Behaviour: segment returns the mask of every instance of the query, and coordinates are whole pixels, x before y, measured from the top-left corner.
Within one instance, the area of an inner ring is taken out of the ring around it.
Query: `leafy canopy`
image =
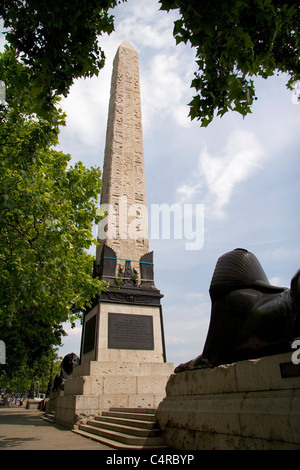
[[[197,92],[190,104],[190,117],[201,121],[201,126],[207,126],[212,120],[216,114],[222,116],[229,110],[237,111],[244,116],[251,111],[251,106],[256,98],[254,84],[251,77],[258,76],[266,78],[279,71],[287,73],[290,77],[287,86],[291,88],[294,81],[300,78],[299,47],[300,10],[298,2],[290,0],[252,0],[251,2],[244,0],[207,1],[203,0],[159,0],[162,10],[179,9],[180,19],[175,21],[173,34],[177,42],[190,43],[196,50],[196,61],[198,68],[191,85]]]
[[[104,53],[99,45],[98,37],[104,33],[110,34],[114,29],[113,16],[108,14],[108,10],[118,4],[117,0],[67,0],[63,1],[51,0],[2,0],[0,4],[0,15],[3,19],[4,27],[7,28],[6,39],[12,49],[16,51],[18,56],[27,67],[27,72],[30,76],[30,86],[36,101],[36,111],[45,118],[49,118],[48,111],[53,111],[52,104],[56,96],[66,96],[75,79],[81,77],[87,78],[98,74],[100,69],[104,66],[105,58]],[[25,77],[20,77],[21,83]]]
[[[296,0],[225,0],[221,2],[217,0],[208,1],[200,0],[159,0],[162,10],[178,10],[180,17],[175,23],[173,33],[177,42],[190,43],[196,50],[196,62],[198,69],[191,84],[197,92],[190,104],[190,118],[199,120],[202,126],[207,126],[216,115],[223,115],[231,109],[245,116],[251,112],[251,106],[256,98],[253,77],[260,76],[266,78],[278,72],[288,73],[289,79],[287,85],[291,89],[293,83],[300,78],[299,47],[300,7]],[[76,78],[96,76],[104,65],[104,53],[99,44],[99,37],[104,33],[110,34],[114,29],[113,16],[108,13],[124,0],[65,0],[61,2],[54,0],[2,0],[0,7],[0,14],[8,31],[6,39],[30,71],[30,86],[36,98],[36,112],[48,119],[54,97],[67,94],[70,87]]]
[[[54,348],[49,351],[48,355],[43,357],[36,361],[33,365],[29,365],[24,362],[18,369],[14,369],[12,374],[11,369],[6,369],[4,365],[2,372],[0,368],[0,391],[2,388],[2,393],[9,394],[15,394],[19,392],[22,394],[28,392],[33,380],[35,392],[38,390],[43,393],[47,392],[48,388],[49,382],[54,379],[56,375],[60,373],[60,365],[63,358],[57,355],[58,348]]]
[[[18,78],[28,73],[27,66],[18,61],[12,50],[8,50],[0,55],[0,75],[8,85],[5,103],[0,104],[0,313],[1,340],[5,341],[7,349],[7,362],[17,368],[25,363],[30,365],[47,353],[52,345],[59,345],[63,331],[60,324],[68,320],[73,321],[85,308],[91,298],[100,293],[104,286],[103,282],[92,277],[94,259],[87,252],[93,243],[92,228],[94,223],[98,221],[98,197],[101,187],[101,171],[97,168],[86,169],[80,162],[73,166],[69,166],[70,156],[54,149],[58,142],[59,127],[64,121],[64,116],[60,109],[53,107],[53,115],[56,126],[31,112],[35,100],[30,87],[18,87]]]

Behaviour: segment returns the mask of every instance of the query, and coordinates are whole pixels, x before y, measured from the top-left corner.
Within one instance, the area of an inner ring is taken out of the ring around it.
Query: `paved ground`
[[[8,408],[0,408],[0,450],[112,450],[111,448],[76,434],[71,431],[41,419],[43,413],[37,410],[28,410],[18,407],[12,407]]]

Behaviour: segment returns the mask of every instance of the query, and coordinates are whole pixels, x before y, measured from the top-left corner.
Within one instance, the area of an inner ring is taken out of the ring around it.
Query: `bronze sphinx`
[[[251,359],[290,351],[293,339],[300,336],[300,269],[292,279],[290,288],[271,286],[256,256],[244,249],[239,248],[225,254],[218,259],[212,278],[209,291],[211,299],[211,315],[208,333],[202,354],[189,362],[180,365],[175,369],[175,373],[196,369],[211,367],[247,359]]]
[[[73,371],[74,367],[78,366],[80,362],[80,358],[74,353],[70,353],[66,355],[65,355],[61,363],[60,368],[60,373],[55,377],[53,386],[52,391],[64,390],[64,386],[65,380],[72,378]]]

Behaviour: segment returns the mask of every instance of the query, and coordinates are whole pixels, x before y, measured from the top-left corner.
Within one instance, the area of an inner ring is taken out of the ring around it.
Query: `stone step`
[[[73,432],[87,438],[108,446],[109,447],[113,449],[122,450],[151,450],[164,449],[168,448],[163,444],[162,446],[156,446],[158,445],[153,446],[153,447],[149,445],[145,446],[139,446],[135,445],[123,444],[122,443],[115,440],[109,439],[102,436],[101,437],[94,434],[95,433],[90,433],[79,429],[75,430],[74,428]]]
[[[122,432],[109,429],[100,428],[86,424],[87,425],[80,425],[78,429],[91,433],[95,434],[101,437],[105,437],[109,439],[114,440],[120,443],[135,446],[145,447],[146,446],[153,446],[151,447],[159,446],[163,444],[163,439],[160,437],[136,436],[127,433],[127,429],[123,429]]]
[[[96,416],[94,419],[97,421],[110,423],[111,422],[115,423],[116,424],[120,424],[125,426],[129,426],[132,425],[139,428],[149,429],[149,430],[153,429],[158,428],[157,422],[155,421],[146,421],[129,419],[121,417],[103,416]]]
[[[156,421],[155,414],[147,413],[142,412],[141,410],[137,413],[138,412],[131,411],[128,409],[124,412],[119,409],[114,409],[117,411],[103,411],[102,415],[105,416],[109,416],[119,418],[117,417],[123,418],[121,417],[131,420],[138,420],[154,422]]]
[[[156,412],[156,408],[143,408],[139,407],[133,408],[129,408],[123,407],[125,408],[116,407],[112,407],[111,409],[110,407],[110,412],[118,411],[125,412],[141,414],[154,414],[154,416]]]
[[[126,419],[126,424],[119,422],[115,423],[113,417],[111,421],[103,421],[99,418],[96,420],[88,420],[86,425],[94,426],[102,429],[106,429],[119,432],[125,432],[131,435],[142,437],[159,437],[161,433],[160,429],[158,428],[149,429],[141,427],[135,427],[135,423],[132,419],[131,423]]]
[[[109,411],[103,411],[102,416],[98,416],[84,424],[80,424],[78,429],[72,431],[81,435],[95,440],[116,449],[149,449],[166,448],[164,440],[161,436],[161,432],[156,422],[154,409],[130,408],[113,408]]]
[[[41,416],[42,419],[51,423],[55,423],[55,411],[51,411],[53,412],[43,413],[45,414]]]

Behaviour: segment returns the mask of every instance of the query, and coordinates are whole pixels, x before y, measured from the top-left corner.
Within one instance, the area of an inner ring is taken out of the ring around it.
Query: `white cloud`
[[[169,13],[163,11],[159,11],[159,5],[151,0],[143,0],[143,2],[127,2],[127,4],[123,6],[123,14],[117,23],[116,21],[115,30],[119,37],[128,38],[129,36],[135,47],[139,44],[139,48],[145,47],[149,47],[157,49],[165,49],[175,44],[175,40],[172,34],[173,26],[173,22],[178,16],[177,12],[173,11]],[[118,5],[118,11],[121,11]]]
[[[103,129],[99,129],[100,125],[104,123],[104,132],[105,132],[107,116],[105,114],[105,110],[108,105],[107,92],[109,89],[109,85],[108,81],[102,79],[100,83],[96,76],[88,80],[77,80],[72,87],[69,95],[62,103],[63,108],[67,114],[67,124],[68,128],[76,138],[81,140],[84,145],[93,145],[97,142],[100,132],[103,133]]]
[[[198,168],[195,174],[194,178],[197,182],[192,181],[191,184],[184,184],[177,189],[177,194],[181,201],[185,202],[189,199],[201,195],[206,206],[206,215],[211,218],[223,218],[225,214],[224,210],[231,198],[235,188],[238,184],[245,181],[257,171],[261,167],[262,159],[264,156],[264,152],[256,137],[252,132],[239,130],[234,130],[229,136],[225,147],[219,156],[212,155],[205,145],[199,157]]]
[[[161,122],[162,125],[169,121],[173,121],[175,125],[187,127],[191,124],[188,115],[189,110],[186,104],[190,95],[190,82],[193,76],[194,54],[190,49],[182,45],[176,46],[172,33],[176,12],[169,14],[158,9],[158,5],[151,0],[145,0],[141,2],[135,2],[118,5],[112,12],[115,16],[115,30],[110,36],[104,35],[99,38],[99,44],[106,56],[105,66],[100,72],[98,77],[77,80],[72,87],[67,98],[62,101],[62,107],[67,115],[67,128],[61,130],[61,149],[67,153],[71,153],[74,160],[82,159],[83,151],[87,152],[94,147],[99,147],[99,159],[97,164],[101,164],[105,139],[108,107],[113,59],[120,44],[125,40],[129,42],[137,49],[139,61],[143,127],[144,134],[149,133]]]
[[[178,17],[178,11],[169,12],[159,11],[159,5],[151,0],[143,0],[143,2],[129,2],[125,5],[116,7],[120,16],[115,23],[115,31],[110,39],[114,38],[115,52],[119,44],[125,40],[129,41],[137,50],[139,55],[140,80],[141,88],[143,124],[144,133],[151,132],[151,128],[159,122],[170,120],[184,127],[191,125],[188,116],[189,111],[187,103],[191,97],[190,86],[194,69],[194,51],[182,44],[177,46],[173,34],[173,23]]]
[[[203,293],[199,292],[189,292],[185,294],[185,298],[188,300],[203,302],[201,301],[206,300],[206,296]]]
[[[177,196],[178,196],[181,203],[184,203],[190,201],[194,199],[196,194],[199,190],[199,183],[195,183],[197,184],[191,185],[185,184],[181,186],[177,189]]]
[[[184,344],[185,342],[183,338],[182,337],[172,336],[168,336],[167,335],[166,340],[169,346],[173,345]]]
[[[191,125],[191,120],[187,117],[189,110],[186,104],[186,98],[189,93],[189,80],[185,80],[185,76],[182,72],[182,68],[184,69],[187,57],[183,58],[180,54],[175,52],[171,54],[159,53],[155,53],[149,61],[141,70],[141,87],[143,114],[143,123],[146,133],[150,126],[154,124],[157,120],[166,122],[170,120],[181,126],[186,127]]]
[[[80,320],[75,322],[75,327],[73,328],[72,329],[70,323],[65,323],[62,325],[64,330],[67,334],[67,336],[63,337],[62,340],[63,345],[60,349],[59,351],[59,355],[63,356],[63,357],[68,354],[73,352],[79,356],[80,356],[80,350],[81,336],[82,328],[80,324]]]
[[[276,277],[271,278],[269,281],[271,285],[276,286],[277,286],[281,287],[282,285],[280,278],[275,276]]]
[[[291,261],[296,259],[297,261],[300,257],[300,251],[297,239],[286,239],[281,241],[284,246],[280,246],[273,249],[271,244],[278,242],[275,240],[268,243],[271,245],[264,253],[265,260],[276,260],[279,264],[285,260]]]
[[[191,313],[189,309],[186,309],[186,314],[184,315],[184,319],[174,319],[173,323],[167,325],[165,337],[166,339],[167,359],[172,361],[177,365],[182,362],[185,362],[194,358],[202,353],[207,334],[209,322],[209,316],[202,316],[197,311],[199,319],[195,319],[195,316]]]

